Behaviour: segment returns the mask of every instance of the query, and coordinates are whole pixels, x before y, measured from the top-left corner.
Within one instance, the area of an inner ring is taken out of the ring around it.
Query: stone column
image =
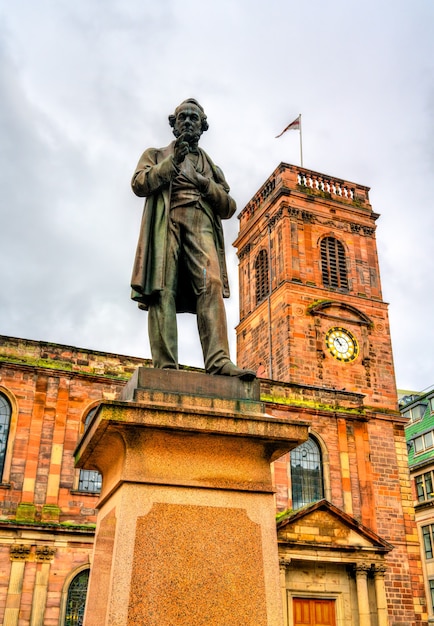
[[[190,626],[240,624],[244,626],[283,626],[274,499],[270,463],[308,438],[308,425],[303,422],[292,422],[266,415],[259,399],[259,382],[244,383],[236,379],[189,372],[141,368],[123,397],[124,401],[104,402],[95,414],[76,451],[77,466],[102,472],[103,480],[84,626],[133,626],[137,624]]]
[[[4,618],[4,626],[17,626],[18,622],[21,599],[22,587],[25,567],[25,563],[28,559],[31,551],[31,545],[13,544],[10,549],[10,558],[12,562],[11,566]]]
[[[291,557],[286,556],[279,558],[280,577],[280,581],[282,594],[283,614],[284,619],[283,624],[284,626],[288,626],[288,597],[286,585],[286,570],[290,565],[291,561]]]
[[[370,610],[367,580],[368,573],[370,570],[370,564],[366,563],[358,563],[355,567],[358,606],[359,618],[359,626],[371,626]]]
[[[56,549],[49,546],[36,546],[36,561],[38,569],[36,575],[32,601],[32,609],[31,613],[30,626],[44,626],[44,615],[46,606],[46,602],[48,590],[48,584],[50,568]]]
[[[374,580],[376,595],[377,608],[378,622],[378,626],[388,626],[388,619],[387,602],[385,585],[384,580],[385,574],[387,569],[385,565],[374,565]]]

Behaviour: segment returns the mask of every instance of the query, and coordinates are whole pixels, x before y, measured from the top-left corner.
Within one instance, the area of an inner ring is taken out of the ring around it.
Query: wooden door
[[[311,598],[293,598],[293,615],[294,617],[293,626],[336,626],[335,615],[335,600],[326,600]]]

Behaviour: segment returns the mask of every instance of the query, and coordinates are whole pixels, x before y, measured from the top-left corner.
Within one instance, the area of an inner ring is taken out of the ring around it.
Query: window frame
[[[416,496],[419,503],[428,501],[434,499],[434,474],[432,470],[419,474],[414,477],[415,485]],[[431,485],[431,489],[429,491],[429,484]]]
[[[432,429],[419,435],[412,440],[415,452],[415,456],[423,453],[428,450],[434,449],[434,430]],[[430,440],[430,443],[427,443],[427,440]]]
[[[74,482],[75,484],[73,491],[83,494],[97,495],[101,493],[102,487],[102,474],[96,470],[79,469]],[[85,432],[98,408],[99,403],[95,403],[85,412],[82,421],[82,434]],[[98,489],[94,490],[82,488],[84,484],[89,484],[97,482],[97,474],[100,478],[100,485]]]
[[[64,582],[60,602],[60,608],[59,623],[61,626],[65,626],[66,618],[67,607],[69,592],[70,588],[76,577],[77,577],[85,571],[87,570],[89,573],[88,584],[89,584],[90,574],[90,566],[88,562],[71,571]],[[86,597],[89,589],[88,585]]]
[[[433,546],[434,546],[433,536],[434,524],[429,524],[421,527],[422,539],[421,543],[423,547],[426,561],[434,558]]]
[[[2,482],[3,473],[6,461],[8,443],[12,413],[12,409],[9,400],[4,394],[0,393],[0,482]]]
[[[11,411],[9,423],[9,428],[3,464],[3,471],[0,475],[0,486],[8,487],[9,485],[14,445],[16,436],[18,421],[18,416],[19,414],[17,401],[15,397],[7,388],[0,385],[0,394],[5,398],[9,405]]]
[[[429,588],[431,601],[431,610],[434,611],[434,579],[431,579],[431,577],[428,581]]]
[[[423,419],[426,409],[428,405],[424,402],[420,402],[410,408],[406,409],[402,411],[402,415],[412,423],[417,422]]]
[[[82,493],[97,494],[101,493],[102,485],[102,477],[101,473],[96,470],[79,469],[79,473],[78,482],[76,491]],[[89,485],[97,483],[99,480],[99,486],[95,489],[85,489],[84,485]]]
[[[308,504],[317,502],[325,497],[324,462],[322,450],[322,447],[315,437],[310,435],[308,439],[291,451],[289,460],[291,477],[291,495],[292,509],[297,510]],[[312,453],[313,446],[318,459],[313,458],[307,460],[307,464],[318,463],[318,467],[314,468],[295,465],[298,459],[301,461],[302,457],[298,455],[298,451],[306,452],[303,458]],[[307,476],[307,472],[318,471],[317,478],[311,475]],[[301,471],[296,473],[297,467],[301,467]],[[316,485],[311,481],[316,478]],[[309,446],[311,450],[305,450]]]
[[[424,416],[427,406],[425,403],[419,403],[412,407],[411,410],[411,420],[412,422],[416,422],[422,420]]]

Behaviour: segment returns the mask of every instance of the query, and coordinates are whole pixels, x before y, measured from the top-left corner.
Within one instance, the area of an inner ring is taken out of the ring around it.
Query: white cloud
[[[149,2],[121,0],[61,2],[19,0],[3,11],[0,35],[1,124],[4,129],[0,170],[2,190],[0,244],[1,254],[0,333],[149,356],[145,317],[129,299],[128,284],[140,218],[142,202],[129,191],[129,180],[142,150],[151,145],[166,145],[171,137],[166,117],[184,97],[195,96],[205,105],[211,126],[202,143],[225,172],[240,210],[281,161],[299,163],[298,135],[293,132],[276,141],[275,135],[301,112],[303,116],[304,166],[370,186],[373,209],[381,214],[377,234],[385,300],[389,300],[398,386],[421,389],[434,382],[431,354],[434,342],[429,315],[431,306],[433,213],[430,198],[433,169],[434,90],[431,28],[434,6],[424,1],[390,3],[312,0],[302,4],[280,0],[201,3],[197,0]],[[235,218],[225,226],[233,296],[227,308],[230,328],[238,322],[237,267],[232,244],[239,224]],[[202,364],[194,318],[181,322],[180,360],[197,365]],[[231,332],[232,353],[235,357],[235,333]]]

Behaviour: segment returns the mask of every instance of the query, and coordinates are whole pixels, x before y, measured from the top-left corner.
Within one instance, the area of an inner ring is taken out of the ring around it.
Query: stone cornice
[[[51,534],[56,533],[56,534],[79,535],[88,535],[93,536],[95,533],[95,525],[90,526],[70,525],[44,523],[20,523],[15,520],[12,519],[8,520],[0,520],[0,528],[6,531],[7,530],[12,532],[17,531],[21,532],[22,530],[33,531],[36,533],[46,532]]]

